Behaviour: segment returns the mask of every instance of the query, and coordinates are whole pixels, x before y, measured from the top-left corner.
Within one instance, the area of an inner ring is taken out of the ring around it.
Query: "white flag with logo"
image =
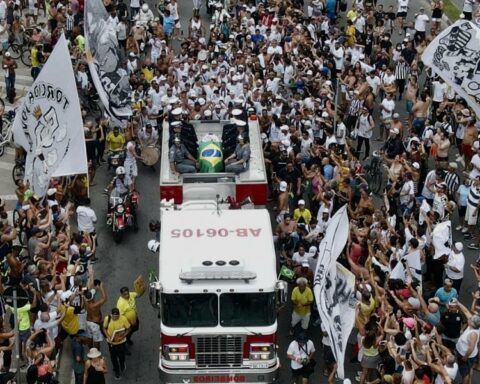
[[[427,47],[422,54],[422,60],[424,64],[432,68],[432,71],[440,76],[447,84],[451,86],[458,95],[464,98],[477,115],[480,115],[480,28],[473,23],[467,20],[460,20],[455,23],[441,32]]]
[[[108,114],[113,118],[119,121],[124,120],[132,115],[131,102],[131,96],[132,90],[129,81],[129,77],[122,63],[120,55],[120,48],[118,42],[115,24],[106,10],[102,0],[89,0],[85,2],[84,23],[86,50],[86,54],[89,67],[93,82],[100,98]]]
[[[349,224],[346,204],[333,216],[319,247],[319,253],[314,282],[314,293],[321,320],[331,342],[331,348],[337,362],[337,377],[344,379],[344,359],[348,338],[354,324],[355,301],[355,278],[352,273],[336,262],[338,257],[345,247],[348,238]]]
[[[45,65],[23,100],[22,104],[17,112],[12,129],[15,143],[21,145],[26,151],[25,180],[30,182],[31,187],[38,195],[43,196],[48,188],[50,178],[69,175],[88,173],[88,168],[82,118],[76,84],[66,38],[62,35]]]

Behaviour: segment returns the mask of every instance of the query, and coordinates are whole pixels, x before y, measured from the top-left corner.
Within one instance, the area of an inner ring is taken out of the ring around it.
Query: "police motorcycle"
[[[123,237],[124,232],[129,228],[133,228],[134,232],[138,231],[138,226],[137,213],[139,197],[138,192],[134,190],[124,193],[120,193],[114,185],[109,195],[108,201],[107,218],[106,223],[112,230],[115,243],[120,243]],[[114,184],[117,178],[123,178],[125,174],[125,168],[123,166],[116,168],[116,177],[113,182]]]

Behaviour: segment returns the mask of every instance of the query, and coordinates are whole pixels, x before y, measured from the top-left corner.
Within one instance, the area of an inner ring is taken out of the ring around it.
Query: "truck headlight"
[[[164,352],[163,354],[165,359],[172,361],[187,361],[189,358],[189,348],[188,344],[167,344],[162,348],[164,348]]]
[[[270,343],[252,343],[250,346],[250,354],[249,356],[250,360],[269,360],[273,358],[274,356],[274,344]]]

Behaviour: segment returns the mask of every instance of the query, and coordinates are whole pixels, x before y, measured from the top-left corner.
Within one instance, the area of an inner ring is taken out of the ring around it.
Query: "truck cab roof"
[[[188,293],[220,290],[224,292],[232,290],[245,292],[272,291],[276,280],[276,260],[269,214],[265,209],[219,210],[214,207],[207,209],[163,210],[160,242],[159,277],[164,293]]]

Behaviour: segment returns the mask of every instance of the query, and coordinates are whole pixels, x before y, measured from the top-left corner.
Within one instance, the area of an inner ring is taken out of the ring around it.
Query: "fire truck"
[[[160,240],[151,250],[159,253],[159,272],[157,281],[150,282],[149,293],[151,304],[158,310],[160,319],[160,350],[158,366],[161,381],[165,383],[272,383],[278,378],[279,362],[277,352],[277,310],[287,301],[288,289],[286,283],[277,279],[276,270],[276,260],[269,214],[266,209],[249,209],[229,210],[216,201],[190,201],[177,206],[172,201],[161,203],[161,223]]]
[[[172,129],[168,122],[164,123],[162,135],[162,150],[160,170],[160,200],[164,199],[168,200],[173,199],[177,205],[190,200],[203,200],[214,199],[218,194],[222,200],[230,197],[240,202],[249,197],[255,205],[265,206],[267,201],[267,178],[263,154],[262,140],[259,125],[255,116],[247,119],[248,132],[251,154],[248,169],[244,172],[237,174],[220,171],[207,173],[198,172],[179,175],[174,174],[170,169],[168,148],[172,146]],[[188,148],[192,156],[197,157],[198,145],[205,136],[215,136],[219,138],[225,150],[228,142],[235,145],[238,134],[235,129],[230,129],[232,121],[188,121],[189,130],[185,130],[182,139],[191,144]]]

